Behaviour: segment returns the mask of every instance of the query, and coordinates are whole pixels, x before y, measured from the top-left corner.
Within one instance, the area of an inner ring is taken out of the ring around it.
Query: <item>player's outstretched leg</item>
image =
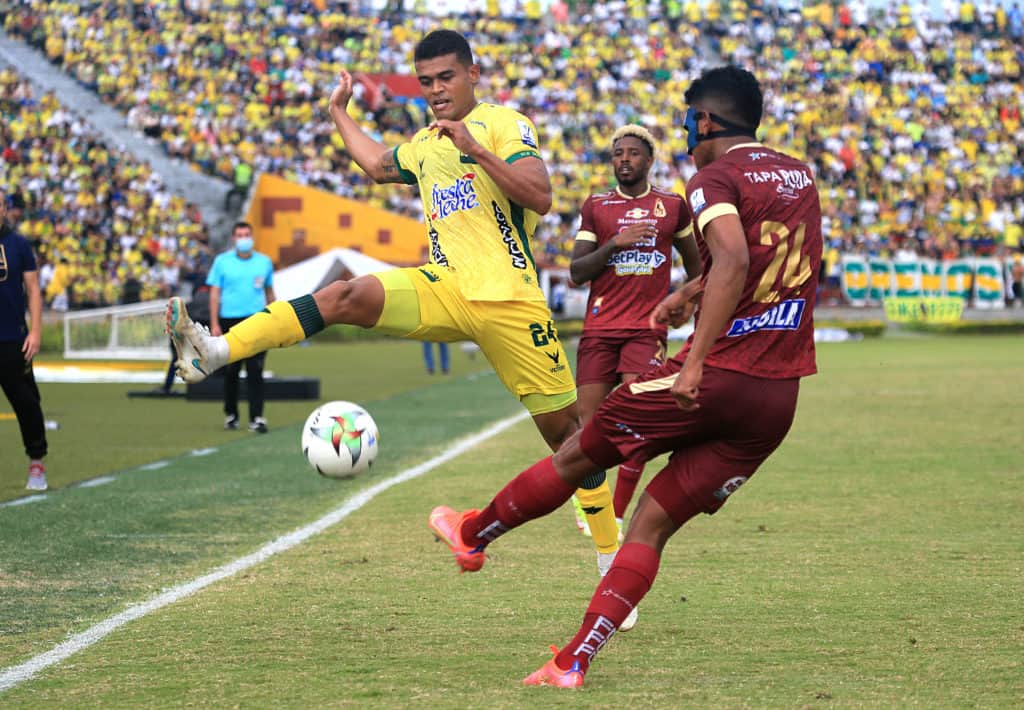
[[[228,348],[224,338],[214,337],[206,327],[195,322],[190,318],[183,300],[178,297],[172,297],[168,302],[165,315],[165,330],[172,340],[177,356],[175,365],[179,376],[187,383],[198,383],[228,362]]]
[[[547,514],[564,504],[575,488],[561,479],[556,471],[553,457],[549,456],[521,473],[508,483],[483,510],[460,513],[447,506],[438,506],[432,511],[428,525],[436,536],[444,541],[455,556],[458,564],[465,571],[474,571],[482,566],[485,547],[503,534],[528,521]]]
[[[188,383],[199,382],[224,365],[252,357],[272,348],[281,348],[293,345],[323,329],[326,323],[313,295],[306,295],[289,301],[275,301],[262,310],[239,323],[223,336],[213,336],[206,327],[192,321],[182,300],[176,296],[169,300],[166,312],[166,330],[172,338],[178,357],[176,364],[179,376]],[[329,293],[339,290],[332,284],[318,293]],[[350,322],[342,320],[334,320],[330,322]]]

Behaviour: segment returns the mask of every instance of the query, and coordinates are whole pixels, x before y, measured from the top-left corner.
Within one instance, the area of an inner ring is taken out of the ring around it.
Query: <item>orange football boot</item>
[[[581,669],[579,661],[574,661],[572,667],[568,670],[563,670],[557,666],[556,661],[558,650],[553,644],[550,648],[554,656],[538,670],[526,677],[523,681],[523,685],[534,686],[549,686],[563,688],[581,688],[584,683],[584,673]]]
[[[479,514],[479,510],[468,510],[460,513],[447,506],[437,506],[431,513],[429,519],[429,526],[437,538],[446,543],[455,557],[456,562],[463,572],[474,572],[481,569],[486,559],[482,546],[472,547],[463,542],[460,531],[464,521]]]

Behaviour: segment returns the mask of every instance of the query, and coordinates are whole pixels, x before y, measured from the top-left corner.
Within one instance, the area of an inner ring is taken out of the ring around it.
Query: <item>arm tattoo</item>
[[[380,166],[383,180],[388,181],[398,181],[400,177],[399,167],[396,162],[392,151],[387,151],[382,157]]]

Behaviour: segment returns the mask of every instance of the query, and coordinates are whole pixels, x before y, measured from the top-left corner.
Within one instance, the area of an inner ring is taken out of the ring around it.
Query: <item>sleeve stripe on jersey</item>
[[[669,389],[677,379],[678,375],[674,374],[665,377],[641,382],[629,384],[630,392],[634,394],[638,394],[648,392],[654,392]]]
[[[596,234],[592,232],[584,230],[580,230],[577,234],[575,238],[577,241],[581,241],[592,242],[596,243],[598,239]]]
[[[402,167],[398,154],[399,147],[396,147],[393,152],[393,159],[399,171],[399,178],[406,184],[416,184],[417,180],[416,175],[412,172]]]
[[[673,238],[677,240],[680,240],[692,237],[694,236],[692,223],[684,229],[676,233]]]
[[[702,233],[705,229],[707,224],[713,220],[719,217],[730,214],[739,215],[738,210],[735,205],[728,203],[717,203],[707,208],[698,216],[697,221],[698,226]]]
[[[504,160],[507,164],[511,164],[523,158],[530,157],[540,158],[540,155],[536,151],[530,150],[524,150],[513,154]]]

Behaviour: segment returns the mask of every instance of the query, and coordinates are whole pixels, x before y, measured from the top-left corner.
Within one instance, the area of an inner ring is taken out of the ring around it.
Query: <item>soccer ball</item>
[[[378,429],[373,419],[367,411],[354,403],[343,401],[333,401],[321,405],[309,415],[303,427],[301,441],[302,450],[307,462],[321,475],[334,478],[350,478],[368,469],[374,462],[378,449]]]

